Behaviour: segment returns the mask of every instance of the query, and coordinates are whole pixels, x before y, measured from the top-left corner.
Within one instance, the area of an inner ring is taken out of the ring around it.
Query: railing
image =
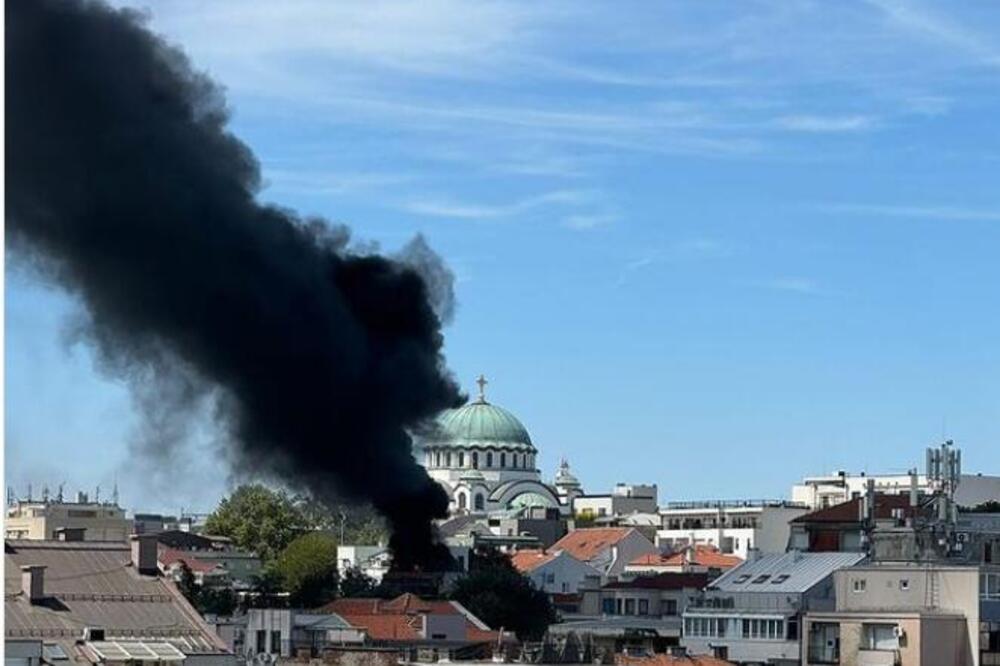
[[[692,501],[677,501],[669,502],[665,505],[665,509],[708,509],[771,507],[804,508],[808,508],[808,504],[777,499],[752,499],[750,500],[714,500]]]
[[[807,659],[809,664],[840,664],[840,658],[839,647],[821,645],[809,646],[807,653]]]

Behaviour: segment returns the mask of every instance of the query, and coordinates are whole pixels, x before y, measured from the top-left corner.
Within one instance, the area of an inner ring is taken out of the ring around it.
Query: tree
[[[960,511],[967,513],[1000,513],[1000,502],[993,500],[989,500],[987,501],[972,507],[960,507]]]
[[[494,552],[477,553],[469,574],[457,581],[450,596],[494,629],[504,629],[514,631],[520,640],[539,640],[544,634],[548,626],[558,619],[548,595],[515,569],[507,556]]]
[[[180,560],[179,564],[180,574],[176,581],[177,588],[191,605],[197,608],[198,604],[198,586],[193,572],[189,566],[184,560]]]
[[[238,547],[255,552],[267,563],[283,550],[299,535],[307,530],[307,523],[285,492],[272,490],[260,484],[240,485],[229,498],[224,498],[216,509],[207,519],[205,529],[207,533],[230,537]]]
[[[378,586],[375,580],[356,567],[347,569],[340,581],[340,596],[346,598],[363,598],[377,596],[377,590]]]
[[[337,542],[332,536],[321,532],[310,532],[297,537],[284,549],[274,562],[274,570],[280,577],[283,586],[290,594],[290,603],[294,606],[313,608],[328,602],[335,598],[338,587],[337,562]]]

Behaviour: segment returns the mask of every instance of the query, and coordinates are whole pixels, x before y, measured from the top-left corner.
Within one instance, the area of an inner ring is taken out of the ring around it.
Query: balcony
[[[840,664],[840,655],[838,647],[826,646],[809,646],[807,654],[807,660],[810,665]]]
[[[858,666],[899,666],[901,662],[898,650],[871,650],[861,649],[858,653]]]

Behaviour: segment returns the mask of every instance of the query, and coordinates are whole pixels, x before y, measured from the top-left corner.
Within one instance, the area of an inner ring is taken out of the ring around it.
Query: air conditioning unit
[[[906,635],[905,631],[902,627],[898,626],[893,626],[893,634],[895,638],[900,639],[904,638]]]

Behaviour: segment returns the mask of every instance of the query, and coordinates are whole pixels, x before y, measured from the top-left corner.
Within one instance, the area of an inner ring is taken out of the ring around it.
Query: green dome
[[[458,408],[446,411],[437,418],[437,430],[425,440],[425,447],[451,447],[455,448],[486,447],[503,448],[529,452],[536,452],[526,429],[520,421],[506,410],[481,399]]]

